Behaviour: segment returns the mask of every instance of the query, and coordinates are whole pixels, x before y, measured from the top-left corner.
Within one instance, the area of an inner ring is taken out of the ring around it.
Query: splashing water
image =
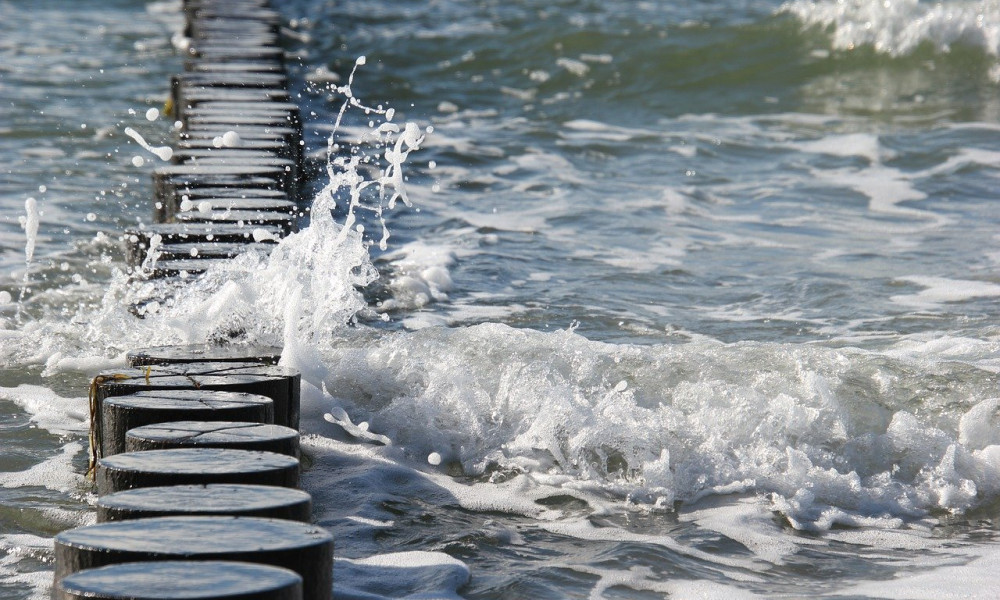
[[[210,269],[202,276],[191,280],[130,282],[121,274],[115,279],[103,303],[106,308],[91,323],[89,334],[115,348],[123,343],[116,333],[112,339],[107,332],[142,329],[142,338],[160,343],[233,340],[285,345],[287,361],[292,361],[297,350],[319,342],[367,310],[367,304],[359,290],[378,278],[363,238],[363,227],[357,223],[357,210],[367,210],[377,215],[383,227],[382,246],[389,237],[382,211],[393,208],[398,199],[409,205],[403,180],[403,165],[410,153],[418,149],[424,138],[418,125],[410,122],[401,128],[390,122],[392,109],[365,106],[351,90],[354,71],[346,84],[332,89],[346,98],[328,142],[328,182],[312,202],[310,226],[279,241],[269,256],[254,250]],[[385,150],[381,157],[384,165],[352,147],[350,156],[335,156],[341,119],[350,107],[385,116],[385,123],[373,129],[372,135]],[[143,321],[136,323],[124,306],[155,306],[155,315],[146,310]],[[158,240],[154,239],[142,270],[149,270],[158,257]],[[343,223],[336,222],[333,211],[342,199],[348,209]],[[374,175],[361,174],[360,164],[380,166]],[[133,130],[125,132],[149,149]],[[254,231],[254,240],[263,239],[265,231]],[[355,63],[355,70],[365,63],[363,56]],[[237,144],[234,134],[226,142]]]
[[[18,320],[21,318],[21,311],[25,297],[28,292],[31,265],[34,255],[40,220],[40,216],[37,204],[37,199],[30,197],[25,200],[25,215],[19,218],[20,226],[24,229],[26,238],[25,249],[25,270],[20,290],[16,316]]]
[[[356,223],[356,210],[367,210],[373,212],[380,223],[383,233],[379,245],[381,250],[386,250],[389,233],[383,214],[385,208],[394,209],[397,200],[402,200],[406,206],[412,206],[405,192],[402,170],[402,165],[412,151],[417,150],[425,139],[416,123],[408,122],[400,132],[399,126],[392,122],[395,113],[393,109],[366,106],[354,96],[351,88],[358,67],[366,64],[366,56],[357,58],[346,85],[332,88],[345,97],[327,144],[327,174],[330,180],[314,202],[314,209],[332,210],[336,203],[336,195],[343,191],[348,195],[348,215],[344,224],[344,228],[350,228]],[[356,148],[352,148],[351,157],[335,156],[341,148],[334,140],[347,110],[352,107],[359,108],[367,114],[373,113],[385,116],[385,122],[372,131],[376,145],[386,148],[383,156],[387,164],[378,177],[367,181],[358,175],[359,164],[371,162],[369,157],[359,154]],[[363,193],[374,185],[378,193],[374,200],[364,201]],[[385,203],[386,193],[391,190],[390,198]],[[394,142],[393,135],[398,135]]]
[[[25,252],[25,256],[26,264],[30,265],[34,255],[35,248],[39,224],[39,215],[36,198],[31,197],[26,199],[25,204],[25,216],[20,218],[20,223],[25,232],[26,237]]]
[[[164,146],[154,147],[147,143],[146,141],[137,131],[130,127],[126,127],[124,131],[128,136],[134,140],[143,148],[164,161],[168,161],[172,158],[173,152],[172,148],[168,146]]]

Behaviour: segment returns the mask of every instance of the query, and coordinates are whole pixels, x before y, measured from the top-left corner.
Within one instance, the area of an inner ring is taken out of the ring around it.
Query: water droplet
[[[234,147],[240,144],[241,139],[239,135],[236,131],[228,131],[221,137],[223,145],[227,147]]]

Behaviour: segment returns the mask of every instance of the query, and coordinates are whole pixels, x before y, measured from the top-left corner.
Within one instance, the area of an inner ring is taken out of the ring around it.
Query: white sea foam
[[[696,510],[682,512],[680,516],[681,520],[695,522],[700,528],[715,531],[743,545],[757,557],[770,563],[778,565],[785,563],[787,558],[796,554],[805,545],[810,545],[810,541],[792,537],[784,533],[781,527],[774,519],[769,507],[758,499],[750,498],[735,502],[729,501],[702,502],[697,504]],[[812,541],[812,545],[817,545],[822,542]]]
[[[31,422],[42,428],[57,434],[82,433],[87,431],[89,420],[87,398],[64,398],[44,387],[29,385],[22,385],[15,388],[0,388],[0,398],[12,401],[31,415]]]
[[[51,560],[52,539],[27,534],[6,534],[0,536],[0,579],[9,585],[20,584],[31,590],[31,600],[44,600],[51,597],[52,573],[44,570],[25,572],[18,563],[26,558],[30,558],[41,561]]]
[[[848,134],[837,134],[810,141],[798,142],[791,145],[804,152],[820,153],[846,157],[855,156],[865,157],[871,163],[877,163],[887,158],[891,158],[895,154],[882,147],[877,136],[869,133],[852,133]]]
[[[363,244],[352,231],[319,220],[315,226],[329,230],[315,238],[307,230],[282,242],[269,259],[248,254],[217,275],[190,283],[187,297],[138,322],[125,311],[107,311],[91,323],[93,335],[110,348],[127,347],[138,332],[151,343],[200,340],[237,331],[252,341],[285,342],[285,363],[302,370],[309,389],[329,391],[303,394],[314,417],[303,425],[321,432],[323,424],[403,451],[393,459],[424,466],[432,452],[440,456],[440,465],[483,477],[520,474],[521,492],[506,494],[498,483],[457,495],[481,509],[477,496],[502,505],[535,485],[583,496],[596,507],[595,492],[662,511],[677,501],[693,503],[711,494],[759,493],[797,529],[826,530],[835,525],[897,527],[931,512],[963,512],[1000,495],[1000,426],[975,416],[990,413],[992,396],[969,396],[965,389],[914,396],[913,390],[929,385],[907,373],[943,356],[968,364],[983,362],[991,378],[993,345],[960,340],[901,343],[894,354],[755,343],[728,345],[700,338],[682,345],[647,346],[611,345],[592,342],[572,332],[542,333],[490,324],[453,330],[436,328],[373,337],[336,328],[365,307],[351,283],[370,266]],[[11,388],[4,392],[24,407],[51,406],[52,414],[39,409],[37,418],[55,429],[80,427],[79,413],[45,390]],[[35,349],[54,371],[87,365]],[[732,535],[750,548],[760,548],[757,537]],[[521,509],[540,519],[539,507],[530,500]],[[32,326],[7,334],[31,340]],[[871,396],[865,401],[850,391],[860,384]],[[760,555],[778,563],[786,549]],[[948,417],[935,406],[959,407]],[[54,468],[70,468],[64,456]],[[695,517],[712,527],[709,514]],[[17,482],[46,478],[24,475]]]
[[[1000,487],[1000,462],[993,447],[979,448],[994,434],[966,429],[964,446],[956,420],[943,429],[902,409],[886,410],[882,405],[895,405],[891,387],[877,404],[855,404],[838,389],[859,378],[884,378],[864,353],[800,348],[794,351],[765,345],[727,347],[704,341],[684,347],[635,348],[591,343],[571,333],[545,334],[486,325],[453,331],[433,329],[391,336],[363,347],[328,347],[322,369],[306,367],[304,371],[323,374],[326,390],[336,390],[331,400],[421,463],[432,452],[469,473],[522,472],[544,485],[578,493],[591,488],[652,505],[669,506],[675,500],[695,501],[705,495],[750,491],[771,496],[771,509],[782,512],[794,527],[822,531],[836,525],[895,527],[935,510],[961,512],[995,496]],[[696,381],[681,375],[696,360]],[[975,399],[965,399],[968,410],[980,410]],[[375,401],[364,390],[380,390]],[[749,367],[750,383],[740,373]],[[752,364],[770,365],[754,372]]]
[[[945,600],[956,599],[987,599],[996,597],[996,574],[1000,566],[1000,551],[994,547],[984,547],[976,553],[968,552],[963,556],[940,557],[937,565],[924,567],[915,572],[906,572],[886,581],[873,581],[861,583],[842,590],[845,595],[850,595],[904,600],[933,598]]]
[[[355,600],[390,600],[398,598],[421,598],[447,600],[462,600],[457,590],[469,581],[469,569],[464,563],[441,552],[413,551],[378,555],[362,559],[338,559],[334,566],[334,579],[341,583],[337,589],[337,597]]]
[[[0,472],[0,487],[9,488],[19,488],[33,486],[41,487],[60,492],[67,493],[84,488],[84,476],[74,469],[72,462],[75,457],[84,451],[84,445],[75,441],[64,445],[59,453],[23,471],[7,472]]]
[[[898,281],[910,283],[925,288],[916,294],[898,295],[891,297],[892,301],[903,305],[921,308],[933,308],[945,303],[957,303],[979,298],[991,298],[1000,297],[1000,285],[983,281],[962,280],[940,277],[911,276],[897,278]]]
[[[377,333],[357,323],[367,310],[358,290],[376,277],[356,221],[333,223],[329,209],[354,204],[358,172],[349,161],[333,166],[335,183],[317,201],[313,226],[282,241],[270,258],[250,253],[181,288],[116,279],[101,308],[85,307],[68,319],[58,314],[0,334],[3,364],[44,364],[49,375],[115,364],[137,338],[149,344],[222,338],[285,344],[284,362],[303,371],[303,429],[314,434],[303,443],[318,458],[304,485],[317,496],[323,524],[350,529],[355,559],[337,564],[340,572],[357,575],[357,597],[380,597],[378,574],[388,561],[415,557],[380,556],[373,540],[399,524],[380,501],[416,497],[438,506],[521,517],[551,535],[668,548],[691,556],[689,546],[668,535],[639,535],[586,521],[587,516],[626,513],[662,515],[680,505],[679,520],[748,550],[721,571],[736,582],[751,577],[744,570],[784,564],[813,538],[787,533],[785,523],[859,546],[896,549],[937,549],[913,530],[930,514],[960,513],[994,501],[1000,491],[999,425],[992,420],[997,400],[985,391],[999,368],[996,345],[981,340],[908,338],[879,353],[787,343],[725,344],[684,331],[672,343],[640,346],[594,343],[571,331],[544,333],[491,324],[450,330],[432,325],[481,320],[516,322],[527,306],[506,301],[503,294],[530,281],[561,285],[559,265],[533,262],[504,289],[468,293],[468,304],[446,301],[467,257],[524,232],[569,249],[567,258],[592,260],[634,274],[681,266],[692,254],[725,247],[793,249],[785,239],[705,229],[704,223],[854,227],[861,218],[838,225],[829,212],[769,218],[739,210],[744,199],[770,201],[786,185],[817,181],[828,189],[847,188],[870,201],[871,212],[933,221],[920,180],[997,163],[991,153],[962,150],[940,166],[913,173],[881,164],[893,156],[874,134],[797,135],[789,129],[834,130],[829,118],[782,114],[764,119],[689,118],[662,127],[627,129],[584,119],[564,122],[556,143],[585,151],[614,144],[685,143],[681,158],[704,165],[725,143],[794,154],[796,174],[760,185],[642,183],[597,209],[606,214],[639,211],[678,222],[703,218],[694,237],[675,230],[641,247],[597,243],[584,235],[587,223],[552,224],[570,214],[579,188],[601,184],[578,162],[540,148],[504,149],[468,136],[469,122],[498,115],[447,109],[434,140],[443,156],[433,173],[445,184],[445,197],[427,204],[462,223],[435,240],[399,246],[384,257],[398,274],[389,305],[410,309],[427,304],[405,295],[441,301],[439,310],[404,316],[404,324],[419,332]],[[727,597],[730,587],[691,582],[663,582],[641,569],[605,571],[589,566],[598,590],[622,585],[636,590]],[[9,388],[6,392],[43,427],[72,432],[83,423],[68,401],[34,388]],[[928,308],[996,295],[991,283],[907,278],[930,293],[894,297],[899,304]],[[456,592],[468,570],[434,552],[395,586],[424,585],[446,597]],[[724,323],[765,320],[822,324],[795,306],[770,309],[771,289],[759,304],[710,306],[703,310]],[[447,188],[469,183],[536,201],[506,212],[510,204],[459,206]],[[377,174],[387,200],[398,191],[401,159],[412,143],[382,145],[396,172]],[[62,454],[49,465],[13,476],[12,482],[42,482],[73,459]],[[365,133],[369,143],[399,132],[418,143],[419,131],[390,124]],[[125,307],[150,297],[163,300],[160,310],[139,321]],[[977,378],[960,389],[940,389],[954,369],[970,369]],[[562,494],[580,501],[579,513],[538,503]],[[465,152],[490,165],[482,170],[454,164],[446,155]],[[886,248],[919,248],[919,240],[889,240]],[[664,305],[648,309],[665,318],[681,307]],[[849,168],[814,167],[832,158]],[[695,556],[706,564],[719,564],[704,552]],[[644,329],[663,332],[663,320]],[[668,133],[676,125],[690,134]]]

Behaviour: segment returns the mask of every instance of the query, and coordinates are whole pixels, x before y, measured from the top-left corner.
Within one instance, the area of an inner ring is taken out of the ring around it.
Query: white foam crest
[[[929,44],[939,51],[946,52],[958,44],[975,47],[995,57],[1000,51],[1000,4],[995,0],[954,0],[930,3],[917,0],[794,0],[781,6],[780,11],[796,15],[806,27],[819,27],[832,29],[832,46],[838,50],[853,50],[866,45],[881,53],[896,57],[909,54],[922,44]]]
[[[974,148],[960,148],[957,153],[938,166],[933,167],[920,174],[924,176],[931,176],[952,175],[963,169],[974,166],[988,167],[995,172],[1000,169],[1000,152]]]
[[[769,506],[756,498],[744,498],[736,502],[726,501],[703,501],[695,505],[695,510],[683,511],[679,516],[682,521],[694,522],[702,529],[715,531],[729,539],[740,543],[757,557],[775,565],[785,564],[787,558],[796,554],[803,545],[820,544],[821,542],[788,536],[774,519]]]
[[[896,550],[926,552],[937,550],[947,549],[948,545],[946,540],[932,535],[929,530],[913,528],[906,530],[889,530],[869,529],[849,530],[843,529],[824,533],[824,539],[838,541],[864,548],[869,548],[881,551],[890,550]]]
[[[636,543],[660,546],[673,552],[701,560],[708,564],[712,564],[751,571],[758,567],[753,560],[724,557],[682,544],[669,536],[638,533],[615,527],[597,527],[589,519],[576,520],[565,520],[555,523],[545,523],[541,527],[549,532],[589,541],[607,541]],[[753,576],[729,570],[726,575],[733,579],[747,579]]]
[[[654,592],[662,594],[667,598],[697,598],[701,600],[758,600],[762,597],[734,586],[700,579],[695,580],[672,577],[668,580],[651,568],[644,566],[633,566],[626,569],[611,569],[575,564],[567,567],[573,570],[595,576],[599,578],[588,596],[589,600],[598,600],[608,597],[605,592],[616,587],[624,587],[632,590]]]
[[[760,600],[767,597],[758,595],[746,590],[714,582],[701,580],[675,580],[670,583],[669,589],[673,596],[681,598],[698,598],[704,600]]]
[[[137,335],[151,344],[168,343],[190,343],[208,340],[232,339],[277,344],[287,337],[291,344],[306,343],[314,337],[322,337],[351,321],[366,305],[357,288],[368,284],[377,276],[360,235],[335,223],[329,211],[314,211],[311,226],[282,239],[268,256],[252,250],[224,263],[215,264],[199,278],[176,281],[163,280],[134,285],[121,274],[113,281],[101,311],[86,327],[90,338],[109,348],[127,347]],[[138,321],[128,310],[129,306],[145,304],[152,299],[158,303],[158,310]]]
[[[790,145],[804,152],[819,153],[844,157],[858,156],[866,158],[873,164],[888,158],[892,158],[894,154],[881,146],[877,135],[866,133],[852,133],[833,135],[814,140],[795,143]]]
[[[391,132],[379,134],[380,143],[388,149],[383,163],[365,162],[373,168],[361,170],[359,155],[345,160],[331,158],[328,168],[330,182],[313,201],[310,226],[281,240],[267,257],[253,249],[230,261],[214,264],[205,275],[177,280],[133,281],[120,271],[113,276],[101,301],[81,308],[73,318],[46,319],[27,323],[18,329],[0,331],[12,344],[3,343],[0,357],[13,364],[47,363],[49,375],[56,370],[92,366],[133,346],[137,338],[149,345],[225,340],[284,344],[288,354],[307,351],[308,345],[353,321],[356,315],[368,307],[359,290],[379,276],[370,261],[367,247],[357,226],[358,210],[373,211],[381,220],[381,211],[397,199],[406,199],[402,176],[403,161],[420,145],[424,135],[411,122],[396,135]],[[148,269],[157,258],[160,239],[154,235],[143,269]],[[442,290],[447,287],[448,276],[432,269],[425,276]],[[340,201],[349,207],[344,223],[334,222],[332,211]],[[350,99],[343,106],[368,109],[350,93],[349,85],[338,89]],[[264,239],[264,233],[247,226],[246,239]],[[133,131],[129,134],[142,144],[141,136]],[[378,109],[379,114],[389,114],[390,109]],[[133,307],[145,318],[135,318]]]
[[[702,339],[680,346],[639,347],[593,343],[570,332],[546,334],[491,324],[455,330],[429,329],[372,340],[357,348],[343,342],[321,349],[325,359],[300,355],[307,368],[312,362],[336,405],[424,466],[431,452],[440,455],[442,467],[490,478],[524,474],[540,485],[586,495],[602,494],[659,510],[669,509],[676,500],[691,503],[712,494],[759,493],[797,529],[827,530],[836,525],[895,528],[931,512],[961,513],[1000,495],[1000,422],[979,429],[958,423],[966,412],[988,412],[979,399],[957,389],[951,398],[913,396],[921,382],[899,385],[911,362],[858,351],[759,344],[724,345]],[[942,415],[938,405],[961,406],[958,411]],[[784,551],[762,555],[779,562]],[[755,548],[756,538],[746,537],[745,544]],[[863,385],[863,398],[854,388]]]
[[[590,143],[602,141],[622,143],[643,139],[653,139],[661,137],[663,132],[652,130],[621,126],[587,119],[573,119],[563,123],[564,130],[560,132],[560,136],[570,141],[581,141]]]
[[[927,224],[909,225],[905,223],[879,224],[880,230],[896,233],[910,233],[929,228],[939,227],[951,222],[950,218],[928,210],[899,205],[905,202],[925,200],[928,196],[914,185],[914,181],[919,178],[920,174],[909,174],[895,168],[876,163],[864,168],[823,169],[811,168],[811,172],[816,179],[832,186],[845,186],[869,198],[868,209],[874,213],[896,216],[924,222]]]

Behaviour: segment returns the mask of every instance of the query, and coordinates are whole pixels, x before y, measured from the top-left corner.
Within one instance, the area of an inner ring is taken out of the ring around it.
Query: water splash
[[[392,121],[394,109],[367,106],[351,89],[357,69],[366,62],[360,57],[346,84],[330,88],[345,99],[328,140],[327,183],[312,201],[310,226],[281,240],[268,255],[254,250],[212,267],[202,276],[185,280],[154,280],[135,282],[120,274],[112,283],[99,316],[89,319],[91,339],[102,339],[110,347],[122,347],[121,331],[143,332],[126,336],[161,343],[231,340],[284,345],[290,362],[296,353],[322,341],[369,310],[360,290],[380,276],[371,262],[358,211],[368,211],[378,216],[383,228],[382,247],[389,236],[383,214],[400,200],[408,205],[402,165],[425,139],[418,124],[408,123],[399,128]],[[371,125],[371,137],[380,153],[373,156],[350,144],[340,153],[341,121],[351,108],[384,117],[384,123]],[[148,271],[159,255],[155,238],[141,270]],[[139,308],[145,318],[137,322],[128,312],[128,307],[154,307],[154,311]],[[333,214],[339,203],[346,204],[346,214],[339,223]],[[259,241],[267,232],[254,230],[253,237]]]
[[[960,514],[1000,497],[1000,423],[993,413],[1000,402],[983,391],[994,376],[991,368],[978,371],[970,385],[927,392],[939,378],[953,380],[950,369],[968,370],[968,366],[938,364],[938,350],[930,345],[913,355],[893,358],[858,350],[759,343],[723,344],[705,338],[678,345],[638,346],[592,342],[571,331],[545,333],[486,324],[458,329],[430,328],[416,332],[345,341],[311,358],[304,371],[323,374],[322,385],[339,410],[368,425],[365,432],[381,435],[414,462],[496,483],[520,477],[592,503],[595,499],[643,511],[667,511],[711,496],[747,493],[762,497],[797,530],[826,531],[837,526],[897,528],[930,515]],[[952,339],[962,353],[961,364],[989,364],[996,345]]]
[[[36,198],[30,197],[25,200],[25,216],[19,218],[20,223],[26,234],[25,255],[26,264],[29,266],[33,258],[35,249],[39,224],[39,213]]]
[[[25,270],[19,294],[17,310],[15,317],[19,321],[24,300],[28,292],[31,265],[34,255],[40,220],[40,216],[37,204],[37,200],[33,197],[28,197],[25,202],[25,215],[19,218],[20,225],[25,231],[26,240],[25,247]]]
[[[347,198],[348,212],[344,225],[348,229],[355,226],[359,209],[372,212],[380,223],[382,230],[382,236],[379,242],[380,249],[386,250],[389,233],[384,216],[384,210],[394,208],[397,200],[402,200],[406,206],[412,206],[405,191],[402,166],[411,152],[419,149],[424,137],[417,123],[408,122],[402,129],[392,121],[395,115],[395,109],[366,106],[353,93],[352,86],[358,67],[366,65],[366,56],[361,56],[356,61],[345,85],[341,86],[330,85],[331,89],[345,97],[327,141],[327,173],[329,181],[314,202],[314,210],[332,210],[336,205],[336,198],[343,193]],[[372,163],[372,158],[359,150],[358,146],[351,147],[346,155],[340,155],[341,147],[336,138],[348,108],[358,108],[368,114],[384,115],[384,122],[371,130],[371,139],[377,149],[384,148],[383,158],[386,164],[379,171],[379,176],[367,180],[359,174],[359,165]],[[378,194],[365,194],[372,189],[376,190]]]
[[[168,146],[164,146],[154,147],[147,143],[145,139],[137,131],[130,127],[126,127],[124,131],[127,135],[139,144],[143,148],[164,161],[168,161],[172,158],[173,152],[172,148]]]

